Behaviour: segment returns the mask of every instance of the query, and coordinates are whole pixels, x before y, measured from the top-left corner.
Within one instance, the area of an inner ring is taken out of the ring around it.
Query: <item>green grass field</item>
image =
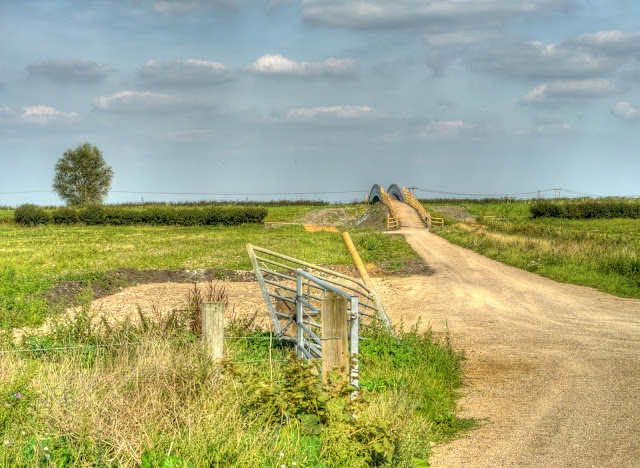
[[[523,202],[463,204],[465,208],[477,218],[478,224],[466,224],[447,217],[447,227],[438,234],[455,243],[507,264],[527,270],[558,281],[588,286],[622,297],[640,297],[640,220],[628,219],[609,219],[573,220],[550,218],[530,219],[529,204]]]
[[[80,312],[69,321],[58,319],[39,294],[63,280],[105,282],[108,271],[123,268],[143,270],[212,268],[250,270],[245,244],[249,242],[322,265],[349,265],[353,264],[339,233],[322,232],[308,233],[300,226],[177,227],[157,226],[42,226],[29,229],[5,222],[0,231],[0,468],[41,466],[86,467],[198,468],[216,466],[309,468],[386,466],[427,467],[431,446],[475,425],[474,421],[457,418],[457,389],[461,384],[461,354],[430,334],[399,330],[397,338],[382,330],[363,330],[360,359],[360,396],[354,401],[343,381],[321,386],[315,367],[293,357],[289,346],[254,328],[244,318],[226,325],[226,361],[221,368],[206,358],[198,337],[188,326],[195,309],[182,311],[159,322],[124,323],[115,327],[104,323],[91,327],[91,290],[87,288],[78,297]],[[384,265],[413,260],[417,256],[402,237],[387,235],[373,229],[348,229],[364,261]],[[24,336],[22,343],[13,343],[9,334],[13,327],[39,325],[51,313],[51,323],[42,334]],[[285,221],[296,220],[314,207],[269,207],[271,220]],[[357,206],[345,208],[357,216],[363,208]]]
[[[261,225],[248,225],[233,227],[113,226],[61,226],[49,225],[32,228],[0,224],[0,329],[40,324],[47,313],[47,304],[38,295],[60,281],[102,281],[106,272],[122,268],[143,269],[196,269],[205,268],[239,270],[251,270],[245,246],[249,243],[278,251],[316,264],[335,265],[353,264],[339,233],[326,232],[308,233],[300,226],[287,226],[268,228]],[[378,263],[388,262],[397,264],[417,256],[403,239],[371,230],[353,229],[351,234],[365,262]],[[293,220],[314,208],[313,207],[269,207],[271,219]],[[355,206],[346,208],[356,213],[363,208]]]

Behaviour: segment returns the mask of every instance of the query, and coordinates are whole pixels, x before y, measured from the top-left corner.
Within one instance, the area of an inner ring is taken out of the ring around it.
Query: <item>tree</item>
[[[105,162],[99,149],[87,142],[74,149],[67,149],[55,165],[55,175],[53,183],[53,190],[70,206],[83,205],[89,203],[96,203],[101,204],[109,192],[113,175],[113,171]]]

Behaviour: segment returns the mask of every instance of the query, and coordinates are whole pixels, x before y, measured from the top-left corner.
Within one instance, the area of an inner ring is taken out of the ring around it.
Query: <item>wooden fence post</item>
[[[330,372],[336,370],[348,383],[349,371],[348,325],[348,317],[347,313],[348,303],[347,298],[337,293],[327,293],[322,302],[322,378],[326,384]]]
[[[209,357],[214,361],[222,359],[224,351],[224,316],[225,304],[222,302],[205,302],[202,306],[202,344]]]

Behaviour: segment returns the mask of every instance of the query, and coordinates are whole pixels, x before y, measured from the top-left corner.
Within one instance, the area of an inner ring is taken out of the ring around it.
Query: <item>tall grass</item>
[[[625,297],[640,297],[640,222],[630,219],[608,219],[573,220],[553,218],[543,218],[531,219],[524,215],[526,203],[511,207],[499,205],[470,205],[465,208],[478,215],[478,224],[457,223],[453,219],[440,234],[453,242],[505,263],[560,281],[593,287],[609,293]]]
[[[460,385],[460,355],[428,333],[399,331],[398,339],[381,330],[370,330],[361,350],[362,388],[357,400],[350,399],[352,389],[338,379],[322,386],[315,364],[298,361],[286,344],[255,328],[249,318],[228,323],[227,356],[221,367],[207,360],[198,339],[186,325],[191,316],[180,313],[157,323],[142,319],[136,327],[129,322],[113,328],[105,324],[90,326],[89,295],[81,301],[81,312],[71,320],[59,323],[48,334],[28,337],[17,347],[6,343],[0,350],[0,429],[0,467],[25,467],[44,466],[77,467],[102,466],[184,467],[237,466],[241,467],[426,466],[431,445],[473,424],[456,417],[455,389]]]

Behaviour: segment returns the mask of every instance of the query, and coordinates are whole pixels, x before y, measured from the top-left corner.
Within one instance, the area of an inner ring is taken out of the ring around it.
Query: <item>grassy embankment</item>
[[[460,384],[460,357],[447,343],[440,343],[429,334],[401,333],[398,340],[375,330],[361,346],[361,396],[352,402],[344,385],[320,386],[313,370],[290,356],[287,347],[240,321],[228,326],[227,360],[222,370],[205,359],[196,335],[185,326],[192,311],[181,313],[157,325],[143,320],[140,325],[123,324],[116,329],[103,324],[100,330],[90,327],[90,290],[78,298],[82,310],[71,323],[56,322],[45,335],[28,337],[17,347],[5,339],[0,351],[0,467],[60,466],[122,466],[165,467],[238,466],[255,467],[426,466],[431,444],[443,440],[471,423],[456,418],[455,390]],[[17,325],[41,323],[48,311],[36,294],[63,279],[104,281],[106,271],[118,268],[211,268],[250,269],[244,246],[247,241],[316,262],[330,265],[351,263],[338,233],[308,233],[295,225],[271,230],[260,226],[204,228],[131,226],[116,227],[50,226],[23,228],[3,225],[0,229],[0,302],[4,330]],[[355,230],[351,233],[366,262],[402,261],[416,256],[402,239],[369,230]],[[272,219],[290,217],[276,211]]]
[[[447,218],[446,228],[438,234],[455,243],[507,264],[533,272],[558,281],[588,286],[622,297],[640,297],[640,219],[587,219],[531,218],[529,203],[522,202],[465,203],[461,205],[477,218],[477,224],[470,224]],[[425,206],[433,211],[433,206],[426,202]]]

